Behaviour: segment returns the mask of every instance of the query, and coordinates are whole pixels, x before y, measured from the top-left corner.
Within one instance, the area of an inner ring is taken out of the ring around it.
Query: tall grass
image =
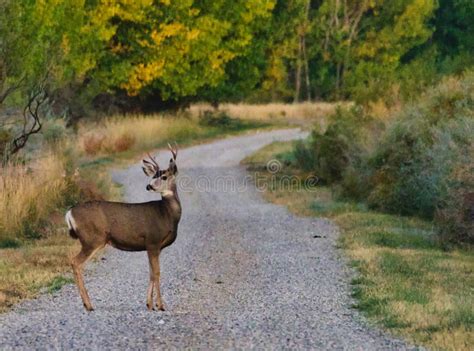
[[[235,104],[219,104],[219,110],[225,112],[231,117],[235,118],[256,120],[265,121],[276,121],[280,120],[286,122],[298,123],[320,121],[325,119],[323,118],[335,112],[336,104],[332,103],[319,102],[315,103],[307,102],[294,104],[277,103],[263,104],[247,104],[243,103]],[[201,115],[205,111],[212,109],[209,104],[201,103],[190,106],[190,111],[193,116]],[[348,105],[348,103],[341,103],[344,105]]]
[[[68,199],[74,191],[69,174],[68,165],[69,161],[64,153],[55,150],[51,150],[28,164],[20,164],[10,163],[0,169],[0,242],[4,245],[12,244],[18,239],[37,236],[36,229],[40,227],[52,211],[66,204]]]
[[[138,116],[118,116],[107,118],[97,123],[80,125],[78,136],[78,148],[84,153],[88,155],[119,153],[127,150],[138,151],[149,150],[161,146],[167,141],[187,141],[205,137],[210,137],[227,131],[223,127],[203,125],[198,117],[193,117],[184,115],[173,117],[159,115],[145,116],[140,115]],[[249,125],[242,125],[242,129],[253,127]]]

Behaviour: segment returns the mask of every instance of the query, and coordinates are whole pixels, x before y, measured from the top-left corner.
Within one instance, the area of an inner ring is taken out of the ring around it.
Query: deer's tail
[[[68,210],[65,216],[65,219],[69,229],[69,235],[74,239],[78,239],[77,230],[77,226],[75,221],[72,215],[72,210]]]

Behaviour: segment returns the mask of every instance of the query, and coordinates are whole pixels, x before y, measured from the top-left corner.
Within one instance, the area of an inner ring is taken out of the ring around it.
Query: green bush
[[[327,184],[332,184],[342,180],[345,170],[349,167],[359,163],[363,152],[363,145],[364,129],[371,120],[361,109],[357,107],[346,109],[339,107],[331,117],[327,129],[322,133],[317,127],[313,131],[309,141],[297,143],[294,150],[294,155],[300,167],[307,171],[312,171],[319,177],[321,181]]]
[[[450,174],[447,188],[447,192],[435,215],[435,220],[440,230],[440,235],[443,241],[456,242],[463,242],[474,243],[474,164],[471,162],[474,157],[474,147],[469,150],[471,161],[460,165]]]
[[[413,215],[429,219],[435,219],[443,239],[458,242],[474,242],[474,98],[474,72],[469,72],[460,78],[449,78],[429,90],[415,103],[407,105],[395,116],[387,130],[382,130],[377,119],[369,117],[360,108],[339,109],[331,118],[327,129],[323,133],[316,128],[308,140],[297,143],[293,151],[297,166],[307,171],[315,172],[324,183],[333,185],[337,197],[367,202],[368,206],[382,211],[404,215]]]
[[[256,121],[249,121],[231,117],[224,111],[217,111],[207,110],[202,113],[199,117],[199,123],[201,126],[214,128],[220,131],[240,131],[253,128],[266,126],[267,124],[262,122]]]
[[[66,128],[64,122],[61,120],[52,120],[45,124],[43,131],[43,136],[45,141],[50,144],[54,144],[62,140],[66,134]]]
[[[367,200],[371,207],[390,212],[433,218],[436,210],[441,206],[448,195],[450,174],[457,168],[466,163],[472,164],[473,158],[465,153],[473,145],[474,121],[474,74],[470,73],[461,79],[448,79],[429,91],[415,104],[404,108],[376,151],[369,159],[369,167],[373,170],[371,179],[373,187]]]

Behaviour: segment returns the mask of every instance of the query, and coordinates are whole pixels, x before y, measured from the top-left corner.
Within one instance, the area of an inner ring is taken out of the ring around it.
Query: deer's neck
[[[169,190],[162,193],[162,200],[171,216],[178,222],[180,220],[181,214],[181,205],[180,200],[178,194],[176,185],[173,185]]]

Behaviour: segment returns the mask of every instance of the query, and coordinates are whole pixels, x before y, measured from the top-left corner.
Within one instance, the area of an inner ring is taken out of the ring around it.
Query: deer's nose
[[[148,191],[152,190],[152,188],[150,184],[149,183],[146,187],[147,192]]]

